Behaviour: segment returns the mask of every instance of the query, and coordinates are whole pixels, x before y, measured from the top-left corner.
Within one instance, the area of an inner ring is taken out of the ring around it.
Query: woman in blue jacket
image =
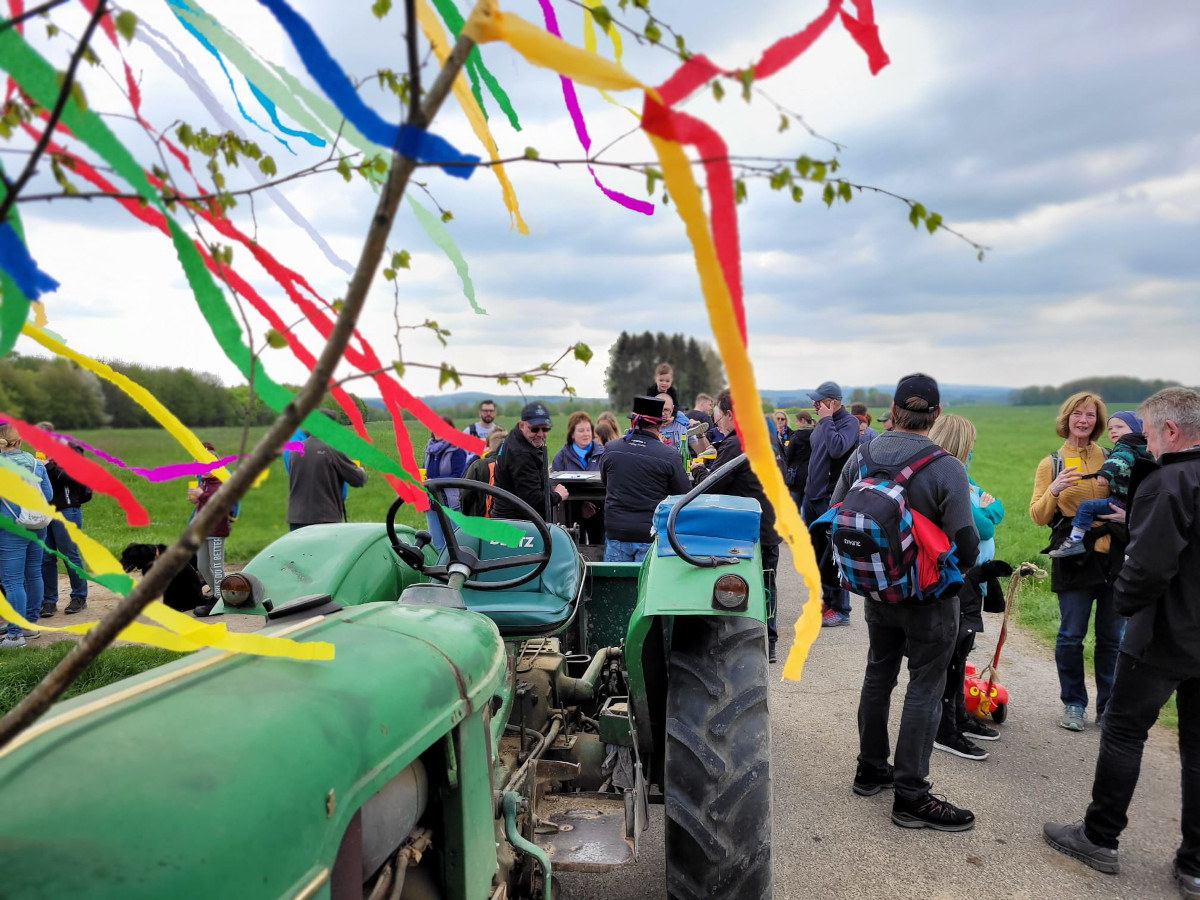
[[[569,415],[565,443],[552,460],[551,470],[572,472],[589,471],[599,472],[604,449],[603,444],[594,438],[594,430],[587,412],[577,411]],[[587,543],[603,544],[604,528],[603,511],[591,502],[570,505],[576,512],[567,514],[577,516]]]
[[[38,619],[43,596],[42,563],[43,552],[39,543],[5,529],[0,531],[0,582],[9,605],[31,623]],[[0,454],[6,462],[23,468],[39,480],[42,495],[48,503],[53,498],[53,490],[44,464],[22,448],[22,441],[16,428],[10,423],[0,424]],[[39,636],[39,632],[23,632],[19,623],[7,622],[7,634],[0,643],[0,648],[24,647],[26,635],[32,638]],[[5,498],[0,500],[0,515],[14,523],[22,511],[18,504]],[[45,539],[45,528],[32,532],[40,541]]]

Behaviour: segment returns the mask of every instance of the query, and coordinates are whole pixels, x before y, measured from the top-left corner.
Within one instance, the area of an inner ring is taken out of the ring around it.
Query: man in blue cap
[[[809,526],[828,511],[832,492],[846,462],[859,443],[859,421],[842,406],[842,390],[836,382],[826,381],[807,394],[814,403],[818,419],[810,438],[809,468],[802,507],[803,520]],[[851,607],[848,593],[842,588],[829,545],[828,531],[819,529],[812,534],[814,552],[819,563],[822,587],[823,627],[849,624]]]
[[[495,486],[514,494],[538,512],[546,522],[550,520],[550,505],[560,503],[568,494],[561,484],[550,490],[546,454],[546,437],[550,431],[552,423],[546,406],[537,400],[523,406],[517,428],[513,430],[500,448],[494,476]],[[522,519],[526,516],[516,507],[497,497],[493,503],[491,517],[498,519]]]

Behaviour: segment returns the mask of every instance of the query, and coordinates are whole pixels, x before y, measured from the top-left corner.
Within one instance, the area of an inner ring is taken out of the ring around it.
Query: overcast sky
[[[916,199],[991,251],[981,264],[969,246],[947,234],[912,230],[903,203],[867,193],[827,210],[814,187],[800,206],[754,181],[749,203],[739,208],[751,353],[761,388],[800,388],[831,378],[846,384],[884,383],[919,368],[946,382],[1018,386],[1104,373],[1200,381],[1195,345],[1200,328],[1200,20],[1189,3],[1105,1],[1050,3],[1016,0],[999,8],[902,0],[877,3],[876,16],[892,64],[872,78],[862,53],[837,24],[797,64],[762,87],[838,143],[844,177]],[[711,340],[689,246],[674,211],[660,206],[650,219],[625,210],[600,195],[583,167],[509,166],[531,236],[511,232],[495,178],[484,171],[465,183],[425,169],[419,177],[455,217],[450,226],[468,261],[485,317],[471,313],[451,266],[402,209],[390,246],[412,252],[412,269],[399,277],[401,318],[409,322],[431,317],[454,333],[447,351],[422,335],[405,333],[406,358],[484,372],[515,370],[548,360],[579,339],[597,350],[589,367],[572,362],[564,371],[583,396],[601,396],[608,347],[621,330],[680,331]],[[231,384],[237,380],[196,309],[168,241],[112,206],[67,201],[22,206],[32,254],[63,286],[46,300],[52,328],[88,354],[214,371]],[[819,2],[658,2],[653,9],[722,66],[743,66],[774,38],[802,27],[825,6]],[[484,46],[484,59],[512,97],[525,130],[517,134],[491,106],[493,132],[505,156],[533,145],[544,157],[581,155],[554,75],[531,68],[502,45]],[[366,0],[294,0],[352,76],[403,65],[402,16],[375,23]],[[719,105],[704,93],[686,106],[721,129],[735,154],[827,157],[833,149],[795,127],[779,135],[777,114],[760,97],[747,106],[732,90]],[[329,174],[288,184],[285,194],[352,263],[376,199],[368,189]],[[331,298],[343,294],[347,278],[262,195],[255,203],[259,241]],[[197,126],[214,124],[183,83],[136,43],[128,55],[143,79],[146,118],[161,128],[182,117]],[[210,0],[205,7],[267,59],[303,75],[298,58],[269,14],[249,0]],[[214,62],[157,1],[127,4],[183,50],[234,116],[234,96]],[[392,295],[382,284],[373,291],[362,328],[386,360],[395,358]],[[595,148],[602,147],[635,124],[630,115],[579,89]],[[669,54],[629,42],[625,64],[644,81],[659,81],[677,64]],[[284,172],[316,162],[325,153],[290,138],[296,156],[246,124]],[[449,103],[434,128],[466,152],[480,152],[459,110]],[[93,108],[127,113],[125,102],[98,72],[85,81]],[[234,266],[283,309],[282,293],[242,250]],[[269,352],[266,367],[278,380],[299,381],[305,373],[286,350]],[[649,161],[649,145],[637,134],[604,154],[614,160]],[[568,40],[581,41],[579,8],[559,1],[558,14]],[[645,197],[642,177],[602,169],[608,185]],[[143,163],[157,159],[147,142],[118,120],[111,120]],[[61,68],[68,48],[62,40],[46,44],[36,23],[29,33]],[[411,369],[405,383],[417,394],[436,390],[436,376]],[[511,0],[506,6],[540,23],[535,0]],[[77,33],[84,20],[73,8],[54,19]],[[241,82],[241,102],[262,122],[269,121]],[[249,206],[243,202],[234,217],[250,230]]]

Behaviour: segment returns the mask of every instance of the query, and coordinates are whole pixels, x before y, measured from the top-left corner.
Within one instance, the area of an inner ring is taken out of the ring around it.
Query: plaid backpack
[[[882,466],[871,461],[869,443],[859,446],[860,477],[847,493],[832,518],[831,539],[832,551],[844,588],[871,599],[892,603],[919,598],[921,593],[918,571],[918,547],[913,526],[913,512],[908,503],[906,486],[916,472],[947,452],[939,447],[923,449],[918,456],[898,466]]]

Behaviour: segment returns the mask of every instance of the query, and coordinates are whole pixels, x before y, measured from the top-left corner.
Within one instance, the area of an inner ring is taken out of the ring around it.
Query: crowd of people
[[[965,416],[943,413],[938,382],[920,372],[901,379],[877,432],[865,407],[844,405],[841,386],[828,380],[809,393],[814,409],[767,416],[785,484],[811,535],[820,570],[823,627],[848,626],[857,596],[870,645],[858,707],[859,751],[852,789],[864,797],[893,790],[892,820],[901,827],[960,832],[974,827],[974,813],[930,792],[929,765],[934,748],[973,762],[989,757],[976,741],[996,741],[1001,733],[967,711],[964,700],[965,663],[984,624],[982,613],[1003,567],[997,556],[996,530],[1005,517],[1004,503],[970,477],[977,430]],[[1061,616],[1054,652],[1063,710],[1057,724],[1072,733],[1086,730],[1088,715],[1084,638],[1094,616],[1095,724],[1102,729],[1091,802],[1082,821],[1045,824],[1049,845],[1103,872],[1119,872],[1119,846],[1149,729],[1172,695],[1177,696],[1184,800],[1175,871],[1186,897],[1200,898],[1200,705],[1200,627],[1200,393],[1169,387],[1134,409],[1109,414],[1100,395],[1080,392],[1064,401],[1053,424],[1062,445],[1042,458],[1033,474],[1029,516],[1048,530],[1051,585]],[[491,483],[515,496],[547,521],[571,493],[549,473],[596,473],[604,491],[602,505],[584,503],[582,535],[612,562],[640,562],[653,544],[655,510],[666,497],[684,493],[742,454],[738,419],[729,390],[696,396],[692,410],[681,411],[670,365],[663,363],[643,396],[632,398],[625,427],[614,414],[570,413],[560,449],[549,452],[552,417],[543,402],[529,402],[509,433],[495,421],[495,402],[484,400],[467,432],[487,443],[478,458],[442,439],[431,439],[424,453],[426,478],[451,477]],[[69,561],[69,615],[84,610],[88,596],[77,549],[63,524],[2,501],[0,511],[0,580],[9,603],[29,621],[58,614],[58,556]],[[345,492],[367,481],[361,465],[303,431],[284,460],[289,472],[288,528],[345,520]],[[22,468],[64,518],[79,526],[91,492],[55,464],[28,452],[13,424],[0,424],[0,455],[8,466]],[[747,466],[721,472],[716,492],[755,499],[762,510],[759,540],[768,612],[768,654],[776,661],[775,593],[779,548],[774,511],[755,472]],[[465,489],[445,494],[444,502],[472,515],[521,519],[525,511],[504,499]],[[223,546],[237,510],[212,527],[198,561],[213,598],[219,595]],[[888,731],[890,699],[905,657],[910,673],[894,749]],[[211,474],[189,488],[188,498],[200,512],[220,484]],[[18,647],[38,634],[9,621],[1,647]],[[1106,433],[1112,450],[1097,442]]]

